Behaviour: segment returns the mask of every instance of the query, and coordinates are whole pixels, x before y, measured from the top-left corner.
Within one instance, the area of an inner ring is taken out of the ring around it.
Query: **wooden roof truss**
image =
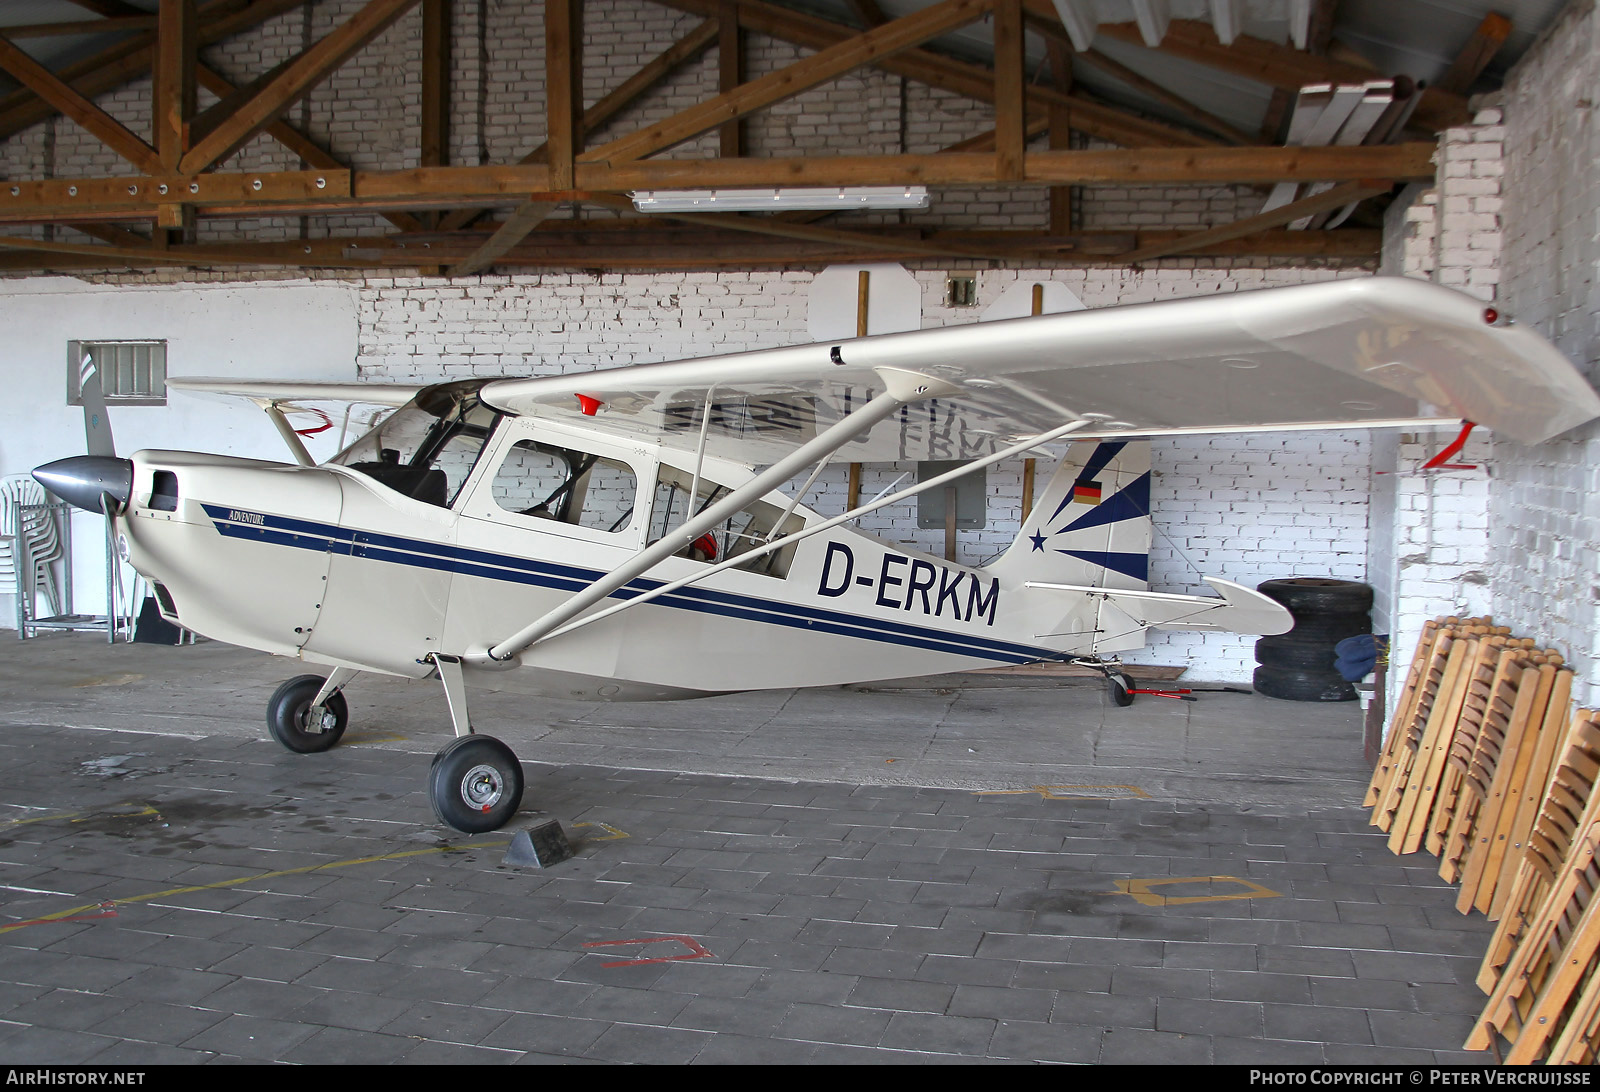
[[[653,0],[699,21],[588,108],[582,106],[582,0],[545,0],[546,139],[511,163],[450,164],[451,18],[452,0],[368,0],[318,41],[244,83],[231,82],[202,59],[203,51],[313,0],[161,0],[154,15],[114,0],[74,0],[102,18],[48,26],[0,28],[0,67],[22,86],[0,99],[0,140],[58,114],[70,118],[127,163],[117,177],[15,178],[1,184],[0,269],[280,266],[418,268],[464,276],[496,267],[709,268],[872,259],[957,259],[1124,264],[1169,255],[1371,258],[1379,246],[1376,231],[1322,226],[1357,201],[1433,175],[1432,141],[1399,139],[1405,119],[1378,101],[1372,72],[1235,33],[1225,45],[1208,23],[1102,25],[1097,33],[1147,44],[1287,92],[1324,77],[1333,90],[1302,94],[1306,122],[1286,146],[1269,146],[1097,51],[1077,56],[1169,106],[1183,125],[1146,117],[1075,88],[1070,74],[1074,34],[1054,0],[942,0],[895,19],[870,0],[852,0],[858,27],[757,0]],[[752,115],[866,66],[993,107],[994,128],[931,154],[752,156],[745,151],[742,123]],[[639,189],[840,186],[859,185],[1049,191],[1050,222],[1040,229],[957,230],[904,216],[898,225],[865,224],[825,213],[633,215],[626,194]],[[292,108],[370,42],[420,6],[418,167],[398,170],[356,169],[305,134],[288,119]],[[1073,227],[1073,187],[1246,183],[1272,190],[1262,214],[1203,231],[1085,231]],[[714,49],[717,53],[717,94],[601,143],[587,139],[671,76]],[[305,216],[303,239],[197,242],[196,220]],[[92,56],[52,70],[16,44],[30,35],[82,33],[88,28],[117,36]],[[109,114],[95,99],[148,75],[151,81],[149,138]],[[262,133],[293,152],[305,169],[250,172],[229,168],[229,157]],[[747,79],[741,43],[753,34],[800,46],[802,57],[775,71]],[[1434,89],[1407,97],[1414,121],[1428,127],[1462,121],[1465,103],[1458,91]],[[993,26],[992,65],[939,50],[935,40],[981,19]],[[1465,87],[1509,29],[1495,26],[1470,42],[1452,86]],[[318,218],[359,211],[380,214],[391,230],[328,237]],[[660,153],[715,132],[718,156],[666,159]],[[1027,71],[1025,36],[1043,39],[1054,78]],[[25,230],[32,225],[70,225],[95,242],[64,232]],[[1364,127],[1358,140],[1345,122],[1359,110]],[[1352,107],[1333,121],[1331,99]],[[1085,137],[1117,147],[1082,148]],[[217,101],[200,110],[201,88]],[[486,209],[510,213],[483,223]]]

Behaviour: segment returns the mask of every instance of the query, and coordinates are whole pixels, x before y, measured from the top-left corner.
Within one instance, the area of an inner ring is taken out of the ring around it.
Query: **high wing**
[[[331,383],[192,377],[172,377],[167,380],[167,387],[195,393],[242,397],[262,403],[291,407],[310,402],[350,402],[397,407],[405,405],[423,389],[421,384]]]
[[[915,458],[967,459],[1073,419],[1094,422],[1078,438],[1109,433],[1129,436],[1299,428],[1339,428],[1470,420],[1524,443],[1538,443],[1600,415],[1600,399],[1566,358],[1536,332],[1507,323],[1476,299],[1421,280],[1371,277],[965,325],[851,340],[538,378],[493,381],[481,391],[485,401],[508,412],[577,419],[580,395],[602,403],[591,424],[694,449],[704,431],[707,451],[754,464],[801,444],[884,388],[876,368],[904,369],[951,382],[960,392],[906,408],[842,450],[851,461]]]
[[[310,412],[321,416],[324,428],[332,427],[332,418],[316,407],[316,403],[346,403],[345,424],[350,424],[350,414],[356,405],[375,406],[377,415],[386,414],[393,408],[405,405],[427,388],[421,385],[334,383],[182,377],[167,380],[168,387],[194,393],[247,398],[255,403],[271,420],[297,463],[306,466],[315,465],[315,460],[287,418],[287,413]]]

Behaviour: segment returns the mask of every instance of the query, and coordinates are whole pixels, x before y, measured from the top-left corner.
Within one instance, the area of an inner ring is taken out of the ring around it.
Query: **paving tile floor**
[[[219,699],[209,730],[187,710],[163,727],[155,710],[133,730],[117,668],[131,664],[183,706],[183,675],[155,680],[150,662],[62,643],[50,669],[11,661],[0,680],[0,914],[0,1060],[9,1063],[309,1062],[504,1063],[980,1062],[1317,1063],[1488,1061],[1458,1050],[1483,1000],[1472,981],[1491,926],[1457,914],[1429,856],[1394,857],[1358,807],[1311,803],[1189,798],[1175,792],[1086,800],[1026,789],[1031,759],[995,775],[1005,790],[530,762],[521,825],[555,817],[574,841],[576,857],[544,871],[504,865],[506,833],[464,837],[436,824],[421,789],[427,753],[442,740],[365,731],[323,756],[290,755]],[[1036,693],[987,693],[996,727],[1038,708]],[[1098,716],[1099,691],[1066,689],[1050,697],[1062,715]],[[240,660],[231,687],[255,693],[242,678],[293,673]],[[877,694],[889,714],[916,706]]]

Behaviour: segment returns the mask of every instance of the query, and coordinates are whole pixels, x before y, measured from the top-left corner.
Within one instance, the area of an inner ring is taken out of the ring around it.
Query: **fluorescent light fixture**
[[[821,210],[850,209],[927,209],[930,202],[926,188],[920,186],[864,187],[637,191],[630,194],[636,210],[647,213],[737,211],[772,211],[788,209]]]

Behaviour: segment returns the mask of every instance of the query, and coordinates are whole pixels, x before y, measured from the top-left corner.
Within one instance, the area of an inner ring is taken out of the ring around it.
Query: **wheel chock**
[[[573,856],[572,847],[559,822],[553,818],[514,833],[502,863],[509,866],[548,868]]]

